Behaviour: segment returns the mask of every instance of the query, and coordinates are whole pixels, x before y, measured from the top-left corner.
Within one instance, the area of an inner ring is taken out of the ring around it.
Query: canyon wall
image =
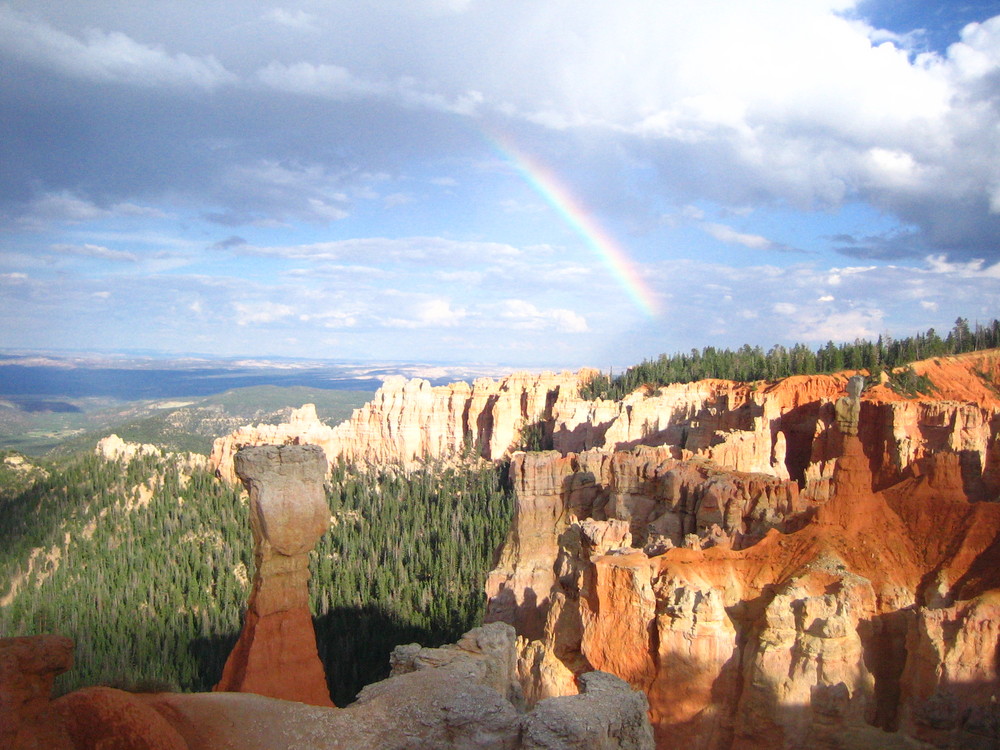
[[[307,443],[322,446],[332,464],[337,458],[368,465],[395,463],[409,465],[429,459],[448,459],[472,452],[488,460],[501,458],[519,444],[523,428],[534,424],[551,425],[553,405],[560,399],[577,399],[578,385],[593,376],[593,370],[578,373],[544,374],[515,373],[499,380],[480,378],[470,384],[462,382],[437,387],[422,379],[388,378],[369,403],[354,412],[349,420],[332,427],[320,422],[311,404],[294,411],[288,424],[247,426],[216,440],[209,460],[219,476],[235,484],[233,457],[241,447],[269,444]]]
[[[1000,732],[997,605],[1000,601],[1000,504],[976,500],[984,483],[974,483],[960,452],[945,450],[915,459],[897,484],[876,492],[881,454],[868,455],[869,443],[838,431],[830,439],[838,455],[825,500],[803,498],[794,482],[760,474],[729,471],[702,460],[677,461],[666,448],[642,446],[620,452],[514,454],[510,470],[517,497],[515,520],[498,564],[488,580],[488,619],[510,622],[521,636],[518,671],[529,700],[575,693],[574,675],[591,668],[612,672],[647,694],[658,746],[720,750],[760,748],[996,747]],[[868,433],[863,410],[858,433]]]
[[[619,401],[581,399],[578,388],[595,374],[592,369],[574,373],[515,374],[502,378],[432,387],[426,380],[389,378],[371,401],[338,426],[323,425],[310,404],[296,410],[288,424],[247,426],[215,441],[210,462],[220,476],[235,484],[233,457],[239,448],[252,445],[302,443],[321,445],[331,463],[339,459],[372,465],[393,462],[409,465],[428,459],[449,459],[473,453],[491,461],[506,458],[532,435],[540,447],[550,447],[565,455],[596,448],[611,452],[642,445],[664,447],[677,459],[702,458],[728,469],[796,480],[804,497],[827,500],[837,456],[834,442],[834,401],[842,394],[851,373],[792,377],[771,383],[736,383],[718,380],[641,389]],[[915,363],[912,370],[931,379],[936,389],[929,397],[904,398],[884,385],[871,386],[862,397],[863,428],[859,436],[871,461],[877,489],[896,483],[914,461],[943,449],[958,453],[977,499],[1000,492],[1000,402],[991,382],[1000,383],[1000,354],[991,351]]]

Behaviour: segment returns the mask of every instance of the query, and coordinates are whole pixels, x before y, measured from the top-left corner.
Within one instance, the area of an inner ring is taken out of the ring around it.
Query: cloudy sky
[[[691,347],[837,341],[949,328],[958,315],[985,322],[1000,314],[1000,2],[773,0],[324,0],[293,2],[0,0],[0,348],[135,350],[226,355],[502,363],[529,366],[616,366]]]

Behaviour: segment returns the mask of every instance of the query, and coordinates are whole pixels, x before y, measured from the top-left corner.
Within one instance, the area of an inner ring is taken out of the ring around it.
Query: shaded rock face
[[[256,568],[246,616],[240,637],[224,668],[222,678],[214,690],[247,692],[322,706],[332,706],[317,648],[309,605],[309,553],[329,526],[329,512],[323,489],[327,466],[324,452],[318,446],[288,446],[249,447],[236,454],[235,469],[249,493],[250,519],[255,545]]]
[[[592,668],[614,673],[647,695],[658,748],[686,747],[716,750],[767,748],[998,747],[1000,738],[997,607],[1000,602],[1000,504],[971,501],[961,452],[926,453],[906,468],[902,481],[876,492],[870,443],[863,442],[867,414],[862,408],[857,436],[833,434],[840,450],[829,478],[829,500],[805,499],[776,477],[728,472],[695,461],[679,462],[664,448],[637,448],[625,453],[514,454],[510,477],[517,494],[514,524],[488,585],[488,618],[512,623],[521,637],[517,672],[528,701],[575,692],[574,676]]]
[[[59,750],[72,748],[73,744],[58,720],[58,715],[49,703],[54,678],[72,667],[73,655],[73,643],[70,639],[53,635],[11,638],[0,638],[0,747],[15,750],[33,750],[37,748]]]

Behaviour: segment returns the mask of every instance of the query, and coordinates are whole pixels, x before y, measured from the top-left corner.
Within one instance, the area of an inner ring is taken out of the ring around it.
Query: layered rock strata
[[[574,675],[591,668],[612,672],[647,694],[659,748],[771,748],[996,747],[1000,737],[997,606],[1000,601],[1000,504],[983,502],[960,452],[929,453],[915,460],[896,484],[878,492],[880,456],[864,440],[867,412],[862,402],[857,436],[832,432],[830,443],[839,447],[825,502],[796,495],[795,483],[673,459],[668,448],[640,448],[611,455],[593,451],[563,457],[557,453],[514,455],[510,477],[517,491],[515,520],[497,568],[490,574],[488,619],[510,621],[521,636],[518,672],[529,700],[575,692]]]
[[[220,476],[235,482],[232,459],[238,449],[246,445],[308,443],[322,446],[330,462],[340,459],[369,464],[391,462],[409,465],[428,459],[449,459],[473,452],[492,461],[507,457],[522,445],[527,432],[564,455],[598,449],[613,453],[642,445],[666,448],[674,458],[702,458],[730,470],[796,480],[803,496],[818,501],[828,500],[839,447],[835,404],[853,373],[824,376],[796,376],[773,382],[743,383],[715,380],[639,390],[620,401],[583,400],[578,387],[595,374],[590,372],[532,375],[518,373],[496,381],[488,379],[435,387],[423,380],[388,379],[372,401],[336,428],[322,424],[309,404],[294,413],[289,424],[248,426],[216,441],[210,462]],[[876,488],[881,490],[901,480],[912,463],[944,449],[958,454],[969,486],[979,500],[1000,494],[1000,399],[992,383],[1000,383],[1000,352],[991,351],[915,363],[912,370],[929,378],[935,389],[930,396],[908,399],[877,383],[864,392],[858,405],[859,435],[869,458]]]
[[[246,692],[329,707],[333,707],[318,653],[309,605],[309,553],[329,526],[329,511],[323,490],[327,464],[323,450],[315,446],[263,446],[243,449],[235,456],[235,470],[249,493],[250,521],[254,539],[256,568],[249,602],[241,635],[224,668],[223,675],[215,690]]]

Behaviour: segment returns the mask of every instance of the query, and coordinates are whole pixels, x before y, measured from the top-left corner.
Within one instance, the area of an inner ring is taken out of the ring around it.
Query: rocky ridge
[[[455,650],[399,649],[397,674],[350,709],[331,711],[248,694],[221,693],[141,699],[97,692],[106,707],[97,711],[84,694],[73,699],[117,725],[150,708],[175,732],[143,747],[253,747],[250,731],[255,726],[267,747],[354,747],[340,739],[387,747],[452,746],[562,747],[566,737],[583,737],[582,747],[646,747],[649,737],[635,716],[636,688],[644,692],[659,747],[728,748],[997,747],[1000,721],[996,706],[1000,575],[1000,508],[998,492],[998,399],[990,384],[1000,381],[1000,356],[990,352],[914,365],[938,390],[932,397],[906,398],[879,384],[868,390],[846,412],[837,406],[851,375],[794,377],[771,385],[712,381],[638,392],[619,402],[581,400],[575,385],[539,378],[484,383],[475,407],[468,384],[437,389],[397,382],[340,427],[328,429],[303,410],[296,427],[274,429],[280,444],[311,442],[320,427],[337,433],[337,440],[322,447],[327,456],[412,461],[461,453],[473,442],[485,458],[511,457],[511,480],[518,491],[516,522],[489,584],[491,624]],[[527,454],[515,452],[524,426],[533,426],[555,451]],[[214,459],[222,476],[238,442],[232,439]],[[67,732],[75,732],[74,709],[69,701],[57,709]],[[400,717],[400,706],[428,734],[417,736]],[[611,709],[586,702],[599,695],[613,697]],[[240,440],[265,439],[260,429],[244,433]]]
[[[436,387],[421,379],[388,378],[370,402],[334,428],[322,423],[308,404],[295,411],[286,424],[247,426],[215,441],[209,463],[222,478],[236,482],[231,460],[239,448],[249,445],[307,443],[321,446],[332,463],[340,458],[361,464],[401,463],[407,466],[426,459],[450,459],[473,450],[484,458],[499,461],[521,447],[526,429],[532,431],[542,444],[565,455],[595,449],[613,453],[641,445],[664,447],[677,459],[703,458],[722,468],[797,481],[803,496],[821,501],[827,499],[837,455],[831,440],[836,417],[834,403],[843,393],[851,372],[834,375],[795,376],[771,383],[738,383],[716,380],[639,390],[620,401],[588,401],[579,396],[579,386],[595,375],[593,369],[574,373],[515,374],[495,381],[488,378]],[[861,398],[862,432],[859,436],[874,464],[876,486],[882,489],[900,480],[908,466],[928,454],[946,450],[960,454],[963,472],[980,484],[977,497],[993,496],[1000,490],[1000,447],[997,443],[1000,399],[992,383],[1000,383],[1000,353],[990,351],[914,363],[913,372],[929,377],[936,389],[930,398],[905,398],[881,383],[868,389]]]

